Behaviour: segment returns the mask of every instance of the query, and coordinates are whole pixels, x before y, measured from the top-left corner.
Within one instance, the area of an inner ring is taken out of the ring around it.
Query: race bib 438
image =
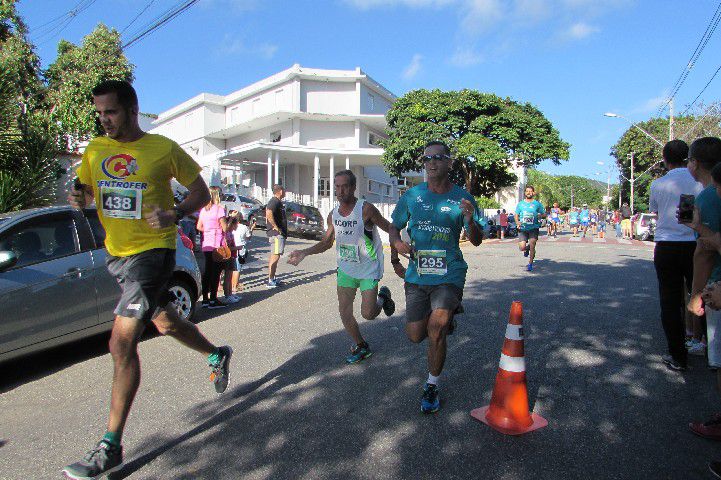
[[[138,189],[128,189],[113,187],[103,187],[101,190],[102,211],[104,216],[113,218],[134,219],[140,219],[142,210],[142,190]]]

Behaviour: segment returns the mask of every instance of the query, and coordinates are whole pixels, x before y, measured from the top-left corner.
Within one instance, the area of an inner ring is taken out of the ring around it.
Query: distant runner
[[[529,261],[526,268],[528,272],[533,270],[533,262],[535,258],[536,246],[538,238],[541,218],[545,217],[545,210],[540,202],[534,200],[535,190],[533,186],[527,185],[524,191],[525,199],[518,203],[516,210],[516,214],[519,224],[519,239],[518,244],[519,248],[523,253],[524,257],[529,257]]]

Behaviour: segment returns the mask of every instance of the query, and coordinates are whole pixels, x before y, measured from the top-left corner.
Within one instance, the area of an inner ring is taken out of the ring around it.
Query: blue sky
[[[557,167],[545,161],[539,168],[552,173],[577,174],[606,181],[606,170],[595,162],[612,163],[608,151],[628,126],[624,119],[603,117],[603,112],[616,112],[636,122],[655,116],[695,49],[717,7],[718,0],[205,0],[125,52],[136,68],[136,86],[144,112],[159,113],[201,92],[226,94],[297,63],[307,67],[341,69],[359,67],[398,96],[414,88],[464,89],[471,88],[534,104],[555,124],[563,139],[571,143],[571,160]],[[59,32],[41,26],[75,7],[79,0],[20,0],[18,7],[45,66],[55,59],[57,41],[61,38],[77,43],[100,22],[122,31],[151,0],[97,0]],[[721,63],[721,32],[715,33],[676,96],[676,113],[683,111],[700,92]],[[179,0],[154,0],[144,14],[124,32],[123,39],[128,41],[144,24],[176,4]],[[708,103],[721,98],[721,73],[700,98]]]

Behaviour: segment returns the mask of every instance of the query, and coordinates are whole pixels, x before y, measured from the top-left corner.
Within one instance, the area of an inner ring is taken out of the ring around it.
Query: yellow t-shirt
[[[160,135],[146,134],[135,142],[119,142],[108,137],[98,137],[93,139],[86,148],[77,175],[82,183],[92,186],[100,220],[106,232],[105,246],[110,255],[124,257],[155,248],[175,248],[177,227],[173,226],[162,229],[153,229],[145,219],[153,205],[167,210],[173,207],[173,195],[171,185],[171,177],[186,186],[197,178],[201,168],[177,143]]]

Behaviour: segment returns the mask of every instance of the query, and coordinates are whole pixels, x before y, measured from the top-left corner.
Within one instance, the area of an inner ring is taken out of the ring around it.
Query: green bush
[[[501,207],[500,203],[495,200],[495,199],[483,196],[476,196],[475,199],[479,209],[483,210],[484,209],[500,209]]]

